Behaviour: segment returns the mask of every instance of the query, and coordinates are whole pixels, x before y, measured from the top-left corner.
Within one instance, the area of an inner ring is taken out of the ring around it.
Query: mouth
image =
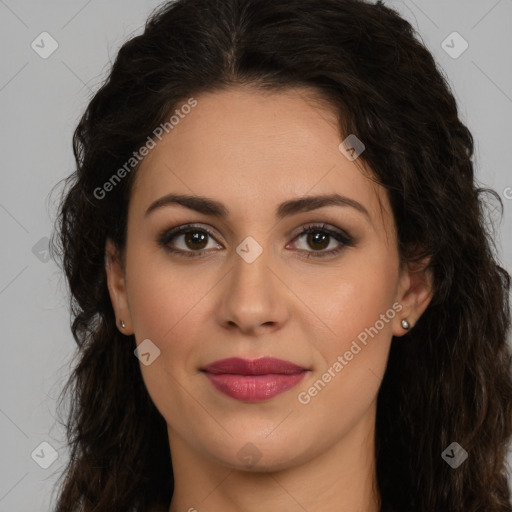
[[[211,363],[201,369],[210,382],[217,390],[230,397],[244,402],[259,402],[268,400],[296,386],[304,377],[309,370],[291,362],[269,357],[263,357],[258,359],[228,358]]]

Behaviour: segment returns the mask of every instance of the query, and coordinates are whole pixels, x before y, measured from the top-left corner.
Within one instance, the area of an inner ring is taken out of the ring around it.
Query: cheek
[[[391,253],[387,253],[382,247],[374,247],[350,255],[337,270],[332,272],[320,281],[311,280],[310,286],[314,286],[316,304],[322,318],[329,327],[337,345],[342,349],[359,335],[377,324],[377,331],[383,331],[384,337],[389,336],[392,330],[392,320],[396,313],[393,305],[395,301],[398,278],[398,257]]]
[[[329,336],[316,337],[316,358],[315,371],[309,380],[297,390],[297,401],[303,416],[313,429],[315,424],[314,418],[331,418],[329,424],[322,427],[325,438],[344,436],[364,417],[376,399],[386,367],[392,336],[392,322],[397,313],[393,305],[393,293],[382,288],[378,288],[374,279],[373,286],[344,283],[343,291],[334,293],[326,322],[332,331]]]
[[[128,253],[126,270],[128,294],[132,322],[138,346],[147,338],[159,349],[158,355],[150,365],[140,364],[141,372],[145,385],[154,404],[165,418],[172,418],[178,408],[184,416],[196,414],[193,403],[183,391],[183,383],[188,382],[194,361],[194,354],[197,348],[190,340],[200,339],[201,322],[197,322],[197,316],[201,314],[199,298],[205,295],[211,287],[205,280],[197,280],[193,284],[177,270],[173,272],[170,266],[161,257],[142,250]],[[187,289],[187,285],[192,287],[194,293]],[[187,388],[191,392],[195,390]]]
[[[209,278],[207,273],[195,272],[201,274],[201,278],[182,267],[170,263],[163,252],[156,254],[142,250],[132,252],[127,260],[127,288],[131,315],[134,328],[138,335],[159,340],[163,343],[172,338],[174,333],[190,323],[190,314],[196,311],[200,298],[205,296],[214,284],[214,280]]]
[[[173,395],[178,386],[172,384],[174,378],[178,382],[183,382],[192,365],[195,348],[191,340],[200,339],[201,322],[197,322],[197,318],[200,313],[201,303],[198,299],[207,293],[211,285],[203,279],[192,282],[184,277],[178,270],[171,271],[171,267],[161,258],[144,251],[133,251],[127,259],[127,287],[132,324],[138,345],[148,338],[157,348],[158,357],[148,366],[141,363],[141,369],[146,386],[158,408],[160,397]],[[193,289],[193,294],[187,286]]]
[[[393,271],[395,260],[381,251],[368,251],[349,262],[332,278],[324,281],[322,300],[317,283],[317,308],[323,321],[329,328],[329,335],[316,337],[317,361],[317,386],[308,395],[317,393],[323,395],[327,402],[330,396],[342,408],[348,407],[354,409],[368,405],[376,394],[386,367],[392,335],[393,320],[399,313],[400,307],[395,301],[398,272]],[[385,257],[377,258],[372,254],[379,254]]]

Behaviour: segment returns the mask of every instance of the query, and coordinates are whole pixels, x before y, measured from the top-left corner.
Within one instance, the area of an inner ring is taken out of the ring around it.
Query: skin
[[[121,255],[109,240],[106,245],[108,286],[117,320],[125,322],[124,334],[134,334],[137,344],[148,338],[160,349],[160,356],[141,370],[148,392],[167,423],[176,486],[169,512],[196,510],[200,512],[227,511],[379,511],[380,497],[376,483],[374,444],[377,393],[385,370],[392,337],[406,334],[399,321],[406,318],[413,327],[432,297],[430,273],[400,263],[395,225],[386,192],[362,172],[362,160],[350,161],[338,149],[341,140],[334,111],[305,88],[267,94],[247,86],[197,95],[198,104],[146,157],[137,173],[130,201],[126,249]],[[274,356],[310,369],[297,387],[261,403],[240,402],[217,391],[198,368],[216,360],[236,356],[248,358]],[[360,333],[377,322],[397,302],[402,308],[306,405],[298,401],[298,393],[309,389],[349,348]],[[332,205],[276,220],[275,212],[280,203],[300,197],[337,193],[359,202],[368,212],[368,217],[353,207]],[[153,202],[169,193],[205,196],[223,203],[230,213],[224,220],[174,204],[144,214]],[[205,250],[204,254],[191,259],[168,253],[158,242],[159,232],[190,223],[211,229],[215,237],[193,246],[180,234],[169,244],[184,251]],[[323,244],[306,235],[296,238],[302,226],[324,222],[327,228],[348,232],[354,244],[344,246],[331,237]],[[247,263],[235,250],[248,235],[257,241],[264,251],[253,263]],[[321,258],[306,258],[307,254],[329,251],[341,246],[341,253]],[[247,463],[248,443],[254,445],[256,465]]]

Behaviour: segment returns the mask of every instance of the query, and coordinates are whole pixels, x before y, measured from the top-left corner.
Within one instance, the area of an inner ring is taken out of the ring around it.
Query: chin
[[[308,455],[309,450],[301,448],[298,444],[288,437],[285,444],[282,439],[275,439],[271,441],[267,439],[260,442],[245,441],[238,443],[233,443],[237,445],[230,447],[235,449],[229,453],[216,454],[217,460],[231,469],[253,473],[266,472],[275,472],[285,470],[296,466],[308,460],[312,454]]]

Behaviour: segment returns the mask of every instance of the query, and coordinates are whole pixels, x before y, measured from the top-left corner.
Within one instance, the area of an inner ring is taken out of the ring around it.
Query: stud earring
[[[405,319],[404,318],[401,322],[401,324],[403,328],[403,329],[407,330],[411,327],[410,326],[409,322]]]
[[[123,328],[123,330],[126,326],[123,320],[120,321],[121,328]]]

